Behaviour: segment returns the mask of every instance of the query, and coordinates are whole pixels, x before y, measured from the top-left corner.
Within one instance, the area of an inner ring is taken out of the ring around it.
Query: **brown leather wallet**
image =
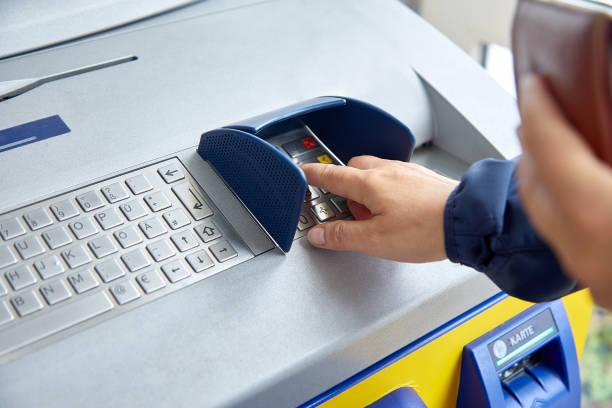
[[[512,35],[515,77],[518,85],[521,76],[530,73],[535,73],[545,78],[551,91],[569,120],[591,146],[597,156],[612,165],[612,7],[596,1],[528,0],[519,0],[514,20]]]

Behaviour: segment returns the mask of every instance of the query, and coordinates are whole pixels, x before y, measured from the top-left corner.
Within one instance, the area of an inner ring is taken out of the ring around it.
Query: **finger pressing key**
[[[307,178],[308,183],[313,186],[320,187],[333,193],[358,202],[368,205],[368,200],[371,190],[370,186],[364,181],[364,171],[354,168],[329,164],[305,164],[301,166]]]

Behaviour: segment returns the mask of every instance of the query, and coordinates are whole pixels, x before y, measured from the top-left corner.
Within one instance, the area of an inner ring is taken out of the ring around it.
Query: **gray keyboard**
[[[253,256],[177,158],[168,160],[90,185],[0,216],[0,357],[20,348],[100,315],[110,315],[119,313],[217,273]]]

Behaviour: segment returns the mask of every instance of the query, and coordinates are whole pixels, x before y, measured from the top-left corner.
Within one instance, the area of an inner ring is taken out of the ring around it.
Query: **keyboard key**
[[[139,275],[135,278],[145,293],[149,294],[161,289],[166,286],[166,284],[163,279],[158,272],[153,270],[153,271],[146,272]]]
[[[147,220],[142,221],[138,224],[140,228],[147,238],[151,239],[164,234],[168,231],[159,219],[155,218],[152,218]]]
[[[128,186],[132,192],[132,193],[137,195],[153,189],[153,187],[148,180],[144,175],[137,175],[127,179],[125,181]]]
[[[62,308],[57,310],[51,310],[46,313],[39,316],[35,316],[18,324],[4,330],[0,331],[0,349],[4,354],[9,353],[22,347],[68,328],[79,323],[101,314],[113,308],[113,304],[108,297],[105,292],[99,292],[62,306]]]
[[[175,255],[175,251],[173,247],[165,240],[161,240],[147,245],[146,247],[150,254],[156,262],[159,262],[169,258]]]
[[[1,281],[0,284],[0,296],[3,296],[7,294],[8,292],[5,286]]]
[[[79,246],[74,246],[69,249],[67,249],[60,252],[65,262],[68,264],[69,268],[73,269],[86,264],[90,262],[91,258],[87,252],[83,247]]]
[[[129,197],[129,193],[122,184],[118,183],[114,183],[107,186],[102,187],[101,191],[109,203],[114,203],[125,199]]]
[[[102,280],[107,283],[125,275],[124,269],[114,259],[110,259],[97,265],[95,268],[96,271]]]
[[[144,268],[145,267],[150,265],[151,263],[149,259],[143,252],[140,248],[135,250],[131,251],[122,255],[121,258],[124,263],[131,272],[134,272]]]
[[[133,200],[120,205],[119,207],[126,218],[130,221],[143,217],[147,215],[147,211],[141,203],[137,200]]]
[[[107,230],[117,226],[123,224],[123,220],[118,213],[113,207],[104,211],[98,213],[94,216],[97,221],[104,230]]]
[[[335,211],[325,202],[318,204],[311,208],[314,213],[320,221],[325,221],[336,216]]]
[[[102,258],[111,254],[117,252],[117,248],[112,240],[107,236],[102,236],[88,242],[88,246],[97,258]]]
[[[330,200],[339,213],[342,214],[348,213],[349,211],[347,204],[346,199],[341,197],[335,197]]]
[[[302,231],[311,227],[316,224],[312,216],[305,211],[302,211],[299,218],[298,225],[298,230]]]
[[[59,226],[57,227],[46,231],[41,235],[49,247],[51,249],[55,249],[68,244],[72,242],[72,238],[70,236],[63,227]]]
[[[172,229],[177,229],[184,226],[189,224],[190,221],[183,209],[176,209],[163,214],[163,217],[170,227]]]
[[[22,264],[5,272],[5,276],[7,280],[15,291],[17,291],[21,289],[36,283],[36,278],[27,265]]]
[[[40,241],[36,236],[27,236],[24,238],[22,238],[15,241],[14,245],[21,257],[25,260],[33,257],[45,252],[45,250]]]
[[[81,207],[85,212],[89,212],[104,206],[104,203],[99,195],[96,191],[90,191],[77,196],[76,199]]]
[[[68,224],[70,228],[74,234],[76,238],[80,240],[93,235],[97,233],[98,229],[92,220],[88,218],[84,217],[77,220],[73,221]]]
[[[53,305],[72,297],[65,283],[61,280],[56,281],[47,283],[41,286],[39,289],[41,293],[49,305]]]
[[[132,226],[129,226],[115,232],[114,235],[117,240],[123,248],[127,248],[142,242],[142,238],[138,233]]]
[[[99,285],[92,272],[88,270],[85,270],[68,275],[67,279],[78,294],[83,293],[96,287]]]
[[[173,187],[172,190],[181,202],[187,209],[196,222],[213,214],[211,210],[201,197],[196,193],[188,183],[186,183]]]
[[[157,191],[144,196],[145,201],[149,207],[153,212],[157,212],[167,208],[171,206],[170,202],[163,192]]]
[[[25,229],[17,218],[11,217],[12,218],[7,218],[0,220],[0,234],[4,240],[8,240],[21,235],[25,234],[26,230]]]
[[[75,205],[72,200],[67,199],[50,205],[50,208],[59,222],[79,215],[79,211]]]
[[[40,259],[34,262],[34,266],[37,271],[42,279],[48,279],[61,273],[65,270],[62,264],[56,255],[52,255],[47,257]]]
[[[25,213],[23,217],[30,228],[30,229],[34,231],[49,225],[53,223],[53,220],[44,208],[39,208]]]
[[[180,252],[183,252],[193,248],[199,245],[199,243],[195,235],[189,230],[185,231],[182,231],[173,235],[170,237],[173,242],[176,246]]]
[[[224,262],[228,260],[237,256],[237,253],[230,243],[224,240],[216,243],[208,248],[219,262]]]
[[[13,320],[13,316],[12,314],[3,302],[1,303],[0,304],[0,325],[2,325],[9,322]]]
[[[38,298],[33,291],[28,291],[11,298],[11,302],[13,306],[17,312],[22,318],[37,311],[43,309],[43,304]]]
[[[109,289],[115,299],[119,305],[122,305],[140,298],[140,294],[132,281],[126,281],[111,286]]]
[[[214,263],[205,251],[202,250],[186,257],[186,260],[196,273],[202,272],[203,271],[214,266]]]
[[[174,283],[186,278],[190,275],[190,273],[183,264],[179,261],[173,261],[162,266],[162,270],[170,282]]]
[[[311,138],[309,137],[283,144],[282,147],[291,157],[296,157],[309,151],[315,148],[319,145]]]
[[[168,184],[175,182],[179,180],[184,179],[185,175],[178,167],[176,164],[171,164],[160,168],[157,170],[160,175],[164,180]]]
[[[199,237],[206,243],[216,239],[222,237],[222,234],[220,230],[213,221],[208,221],[199,225],[194,228]]]
[[[309,185],[308,184],[307,189],[304,201],[306,202],[311,201],[315,199],[320,197],[319,191],[316,188]]]
[[[8,245],[2,245],[4,246],[0,246],[0,269],[13,264],[17,262],[17,258],[16,257],[13,253]]]

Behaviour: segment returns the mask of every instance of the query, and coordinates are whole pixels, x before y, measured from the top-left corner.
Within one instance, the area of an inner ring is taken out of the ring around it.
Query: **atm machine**
[[[35,30],[24,21],[18,37],[3,33],[0,66],[0,327],[0,407],[152,406],[345,407],[470,407],[577,406],[581,394],[577,362],[583,348],[592,302],[587,291],[578,292],[558,301],[535,305],[506,296],[480,272],[445,261],[419,265],[391,262],[353,253],[333,252],[312,248],[303,236],[313,224],[348,216],[341,197],[308,186],[296,163],[311,161],[342,163],[355,154],[374,154],[418,163],[458,179],[471,163],[486,157],[511,158],[521,153],[514,133],[519,120],[515,102],[474,61],[407,7],[397,1],[210,0],[187,5],[115,28],[58,39],[53,13]],[[100,22],[109,14],[99,13],[92,21]]]

